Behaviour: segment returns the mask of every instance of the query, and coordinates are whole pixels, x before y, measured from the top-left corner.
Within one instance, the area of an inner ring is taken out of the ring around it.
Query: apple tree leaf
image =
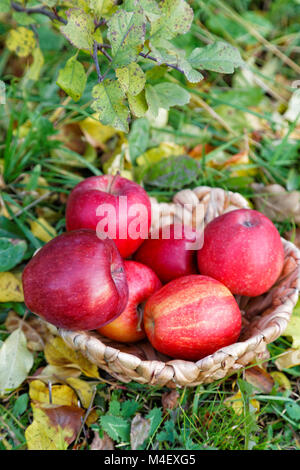
[[[27,243],[23,240],[4,238],[0,238],[0,272],[8,271],[13,268],[21,262],[23,258],[27,248]]]
[[[89,14],[79,8],[70,8],[66,13],[68,20],[67,24],[60,27],[61,32],[72,45],[81,50],[92,51],[93,43],[93,36],[95,28],[93,17]]]
[[[116,74],[122,89],[125,93],[129,93],[134,96],[138,95],[144,88],[146,82],[146,78],[144,73],[141,67],[137,63],[133,62],[127,66],[120,68],[116,69]]]
[[[129,93],[127,94],[128,102],[130,109],[131,113],[136,117],[139,118],[144,117],[148,109],[147,101],[146,100],[144,91],[143,91],[138,95],[133,95]]]
[[[66,63],[64,68],[60,69],[56,83],[62,89],[70,96],[75,102],[79,100],[83,93],[86,85],[86,79],[87,81],[85,70],[82,64],[78,60],[77,62],[76,56],[72,56]]]
[[[36,42],[35,37],[33,31],[20,25],[17,29],[13,29],[9,31],[6,42],[7,47],[10,51],[15,52],[18,57],[26,57],[30,55],[36,46]]]
[[[146,28],[145,15],[138,10],[130,12],[123,10],[119,10],[115,13],[114,13],[108,22],[108,27],[107,36],[110,43],[111,44],[112,60],[111,66],[115,68],[119,68],[127,65],[136,60],[139,54],[142,49],[145,38]]]
[[[10,272],[0,272],[0,302],[23,302],[24,298],[21,280],[17,276]]]
[[[189,62],[194,68],[198,68],[212,71],[222,73],[233,73],[235,68],[243,65],[243,61],[240,54],[239,50],[230,44],[225,42],[220,41],[208,45],[202,48],[198,48],[194,49],[189,57]]]
[[[0,396],[10,392],[20,386],[27,377],[33,365],[34,359],[33,354],[28,349],[25,335],[21,328],[18,328],[10,334],[6,340],[3,343],[0,350]]]
[[[193,11],[192,9],[185,0],[163,0],[160,5],[162,13],[158,19],[152,23],[151,32],[151,40],[154,36],[157,38],[171,39],[175,38],[178,34],[184,34],[188,32],[191,26],[193,19]]]
[[[174,190],[182,188],[192,184],[199,176],[201,171],[198,162],[194,159],[185,155],[175,157],[170,157],[159,161],[148,168],[144,177],[144,183],[152,187],[167,188],[171,190]]]
[[[125,96],[121,87],[117,81],[107,79],[102,82],[94,86],[92,94],[95,101],[92,104],[92,108],[99,114],[99,118],[102,124],[111,126],[124,132],[128,132],[129,128],[128,124],[129,116],[129,110],[123,101]]]
[[[155,116],[157,115],[159,108],[163,108],[168,109],[173,106],[182,106],[190,102],[190,94],[183,88],[179,85],[173,83],[167,82],[162,82],[155,85],[148,84],[146,87],[146,98],[147,102],[152,114]]]
[[[32,54],[33,58],[33,61],[26,73],[26,78],[31,80],[36,81],[39,79],[42,68],[44,64],[44,57],[42,52],[40,48],[36,47],[33,52]]]

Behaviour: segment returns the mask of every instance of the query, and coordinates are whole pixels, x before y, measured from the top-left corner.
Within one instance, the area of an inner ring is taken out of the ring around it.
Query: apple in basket
[[[123,260],[113,240],[100,240],[93,229],[81,229],[59,235],[43,246],[33,257],[24,269],[22,278],[25,303],[29,310],[58,327],[74,330],[90,330],[98,328],[115,319],[125,308],[128,298],[128,288]]]
[[[123,258],[129,257],[141,244],[148,235],[151,224],[151,204],[149,196],[139,184],[118,175],[102,175],[89,177],[75,186],[69,195],[66,207],[66,227],[68,231],[83,228],[87,228],[95,230],[100,238],[110,238],[114,240],[120,253]]]
[[[224,214],[211,221],[204,230],[204,244],[197,254],[199,272],[204,275],[211,276],[226,285],[233,294],[249,296],[258,296],[268,291],[277,280],[283,268],[284,260],[284,251],[279,232],[271,220],[261,213],[251,209],[238,209]]]
[[[186,275],[198,273],[197,264],[197,252],[196,250],[197,236],[196,232],[188,226],[184,226],[179,223],[169,225],[165,225],[151,234],[148,239],[144,241],[137,251],[133,255],[134,260],[142,263],[152,268],[159,278],[164,284],[176,278]]]
[[[161,282],[152,269],[140,263],[128,259],[124,263],[125,271],[128,285],[129,293],[128,301],[125,309],[117,319],[97,330],[103,335],[116,341],[123,342],[133,343],[145,338],[145,334],[143,326],[143,316],[144,304],[149,297],[162,286]]]
[[[194,361],[209,355],[221,348],[234,343],[238,340],[241,329],[241,312],[234,297],[227,287],[215,279],[196,274],[178,278],[166,284],[147,300],[144,311],[144,328],[150,342],[154,348],[164,354],[173,358]]]

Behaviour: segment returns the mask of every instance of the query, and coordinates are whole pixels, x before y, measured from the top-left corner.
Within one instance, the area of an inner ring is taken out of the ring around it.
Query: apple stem
[[[137,330],[138,332],[142,331],[142,325],[144,310],[145,302],[141,302],[137,307],[137,313],[138,319]]]
[[[107,192],[111,194],[112,194],[112,191],[115,183],[117,179],[120,175],[120,171],[117,171],[113,178],[112,178],[108,187],[108,188]]]

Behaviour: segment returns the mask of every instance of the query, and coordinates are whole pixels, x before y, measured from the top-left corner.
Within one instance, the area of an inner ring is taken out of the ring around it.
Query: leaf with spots
[[[190,63],[194,68],[198,68],[206,70],[210,70],[215,72],[224,73],[234,73],[235,68],[239,67],[243,65],[243,61],[240,54],[239,50],[228,43],[220,41],[209,45],[202,48],[198,48],[194,49],[189,58]]]
[[[139,11],[128,12],[123,10],[120,10],[114,13],[108,23],[108,29],[107,36],[110,43],[111,44],[112,60],[111,66],[115,68],[119,68],[127,65],[136,60],[143,47],[144,41],[145,40],[146,26],[145,18],[144,14]]]
[[[71,8],[66,13],[68,20],[67,24],[60,27],[61,32],[72,45],[79,49],[83,50],[92,51],[93,43],[93,36],[95,28],[93,17],[81,9],[79,8]]]
[[[134,96],[138,95],[143,90],[145,85],[146,79],[145,75],[141,67],[137,63],[133,62],[127,66],[120,68],[116,69],[116,74],[122,89],[125,93],[129,93]]]
[[[33,31],[20,25],[17,29],[13,29],[9,31],[6,42],[7,47],[10,51],[15,52],[18,57],[27,57],[32,53],[36,46],[36,42]]]
[[[92,108],[99,114],[99,118],[102,124],[111,126],[123,132],[128,132],[129,128],[128,124],[129,116],[129,111],[124,102],[125,95],[121,87],[117,81],[109,80],[108,79],[94,86],[92,94],[95,101],[92,104]]]
[[[184,34],[188,32],[191,26],[193,19],[193,11],[192,9],[185,0],[164,0],[160,3],[162,14],[158,19],[152,23],[151,32],[151,38],[156,37],[156,38],[171,39],[175,38],[177,35]]]

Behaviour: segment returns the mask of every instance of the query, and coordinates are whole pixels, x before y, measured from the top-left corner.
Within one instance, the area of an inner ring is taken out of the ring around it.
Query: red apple
[[[89,330],[96,329],[113,320],[124,310],[128,299],[128,288],[123,261],[114,242],[110,240],[100,240],[97,236],[95,231],[87,229],[80,229],[57,236],[41,248],[33,257],[26,266],[22,276],[25,303],[28,309],[58,327],[74,330]]]
[[[183,228],[183,226],[177,223],[159,229],[155,236],[156,238],[151,237],[144,241],[138,250],[134,253],[134,260],[142,263],[152,268],[163,283],[166,283],[174,279],[185,275],[197,273],[197,263],[196,250],[192,248],[196,240],[196,232],[191,228],[187,226]]]
[[[234,297],[229,290],[220,282],[209,277],[196,274],[182,277],[174,280],[165,285],[150,297],[146,303],[144,311],[144,327],[148,338],[155,349],[168,356],[179,359],[192,360],[197,360],[213,353],[221,348],[237,342],[241,329],[241,313]]]
[[[284,262],[284,250],[279,233],[272,221],[261,213],[251,209],[238,209],[222,215],[216,218],[207,225],[204,232],[204,245],[197,253],[199,270],[201,274],[213,277],[227,286],[233,294],[238,294],[248,296],[257,296],[268,291],[278,278],[282,270]]]
[[[128,260],[124,262],[129,292],[129,296],[126,308],[118,318],[98,330],[101,334],[115,341],[133,343],[145,338],[145,334],[143,326],[143,313],[145,301],[156,291],[161,287],[161,282],[153,271],[149,267],[134,261]]]
[[[66,210],[66,228],[69,231],[81,228],[89,228],[97,231],[98,236],[102,238],[108,237],[114,240],[123,258],[129,257],[141,244],[148,235],[151,223],[151,204],[150,199],[145,191],[139,184],[117,175],[103,175],[89,177],[75,186],[71,192],[68,198]]]

